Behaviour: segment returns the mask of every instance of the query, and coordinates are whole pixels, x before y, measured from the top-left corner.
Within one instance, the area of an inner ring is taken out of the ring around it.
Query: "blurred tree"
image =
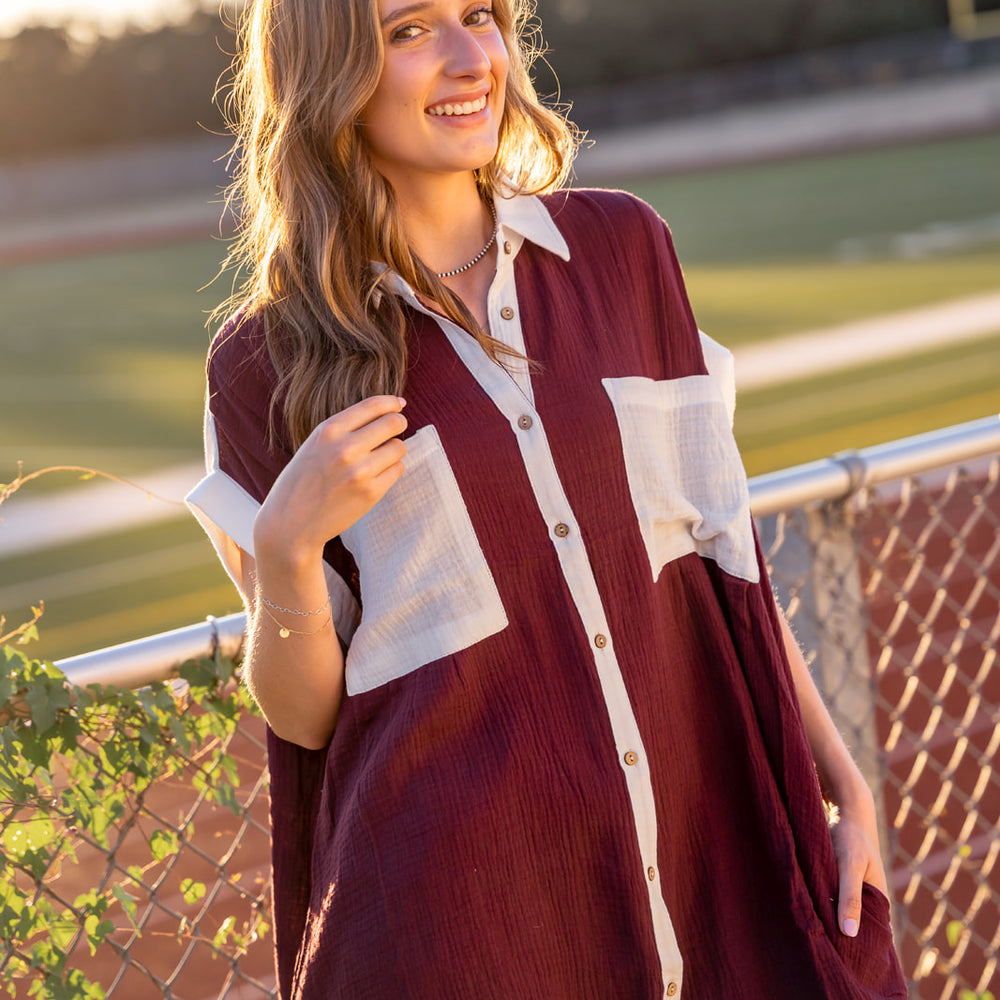
[[[62,29],[32,27],[22,31],[16,39],[5,42],[0,51],[0,154],[19,148],[57,148],[73,138],[66,135],[66,120],[69,116],[63,113],[52,114],[53,108],[73,107],[74,102],[72,81],[80,66],[80,58],[71,48],[69,38]]]
[[[57,28],[31,28],[0,44],[0,160],[17,160],[68,150],[163,137],[191,136],[224,129],[223,117],[212,99],[218,81],[229,65],[235,46],[233,32],[213,14],[198,10],[182,25],[166,26],[148,33],[131,30],[115,37],[100,37],[88,48],[75,47],[64,30]]]
[[[852,0],[839,4],[811,0],[705,0],[617,0],[612,4],[595,0],[538,0],[538,11],[550,52],[548,59],[565,89],[696,70],[946,25],[946,0]]]
[[[115,37],[100,38],[86,50],[75,47],[63,29],[31,28],[0,44],[0,160],[25,159],[67,150],[162,137],[197,136],[200,129],[223,131],[222,115],[212,101],[218,79],[227,71],[235,45],[232,29],[213,12],[197,7],[186,22],[145,33],[132,30]],[[553,69],[567,97],[579,88],[626,82],[735,64],[947,24],[946,0],[847,0],[842,4],[805,0],[641,0],[537,0],[552,71],[541,63],[535,72],[542,95],[554,95],[557,85]]]

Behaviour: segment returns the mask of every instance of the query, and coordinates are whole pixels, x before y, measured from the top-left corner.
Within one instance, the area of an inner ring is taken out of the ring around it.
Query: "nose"
[[[469,78],[482,81],[489,73],[491,68],[490,57],[477,36],[471,32],[463,25],[455,25],[449,32],[447,43],[448,54],[445,66],[446,75],[457,78]]]

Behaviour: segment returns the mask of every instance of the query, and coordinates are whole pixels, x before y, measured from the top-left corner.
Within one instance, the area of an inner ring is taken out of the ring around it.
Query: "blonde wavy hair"
[[[228,108],[239,166],[227,198],[239,207],[240,225],[226,265],[241,269],[247,280],[215,313],[216,317],[239,307],[244,315],[262,318],[268,352],[280,380],[273,401],[280,400],[289,442],[297,448],[320,421],[371,394],[402,392],[407,360],[404,313],[396,296],[377,294],[382,277],[370,262],[383,262],[475,336],[498,364],[512,352],[480,329],[471,312],[408,247],[392,188],[372,165],[357,120],[375,92],[384,60],[378,0],[250,0],[239,26],[240,43]],[[477,184],[484,199],[506,191],[541,193],[561,185],[569,174],[579,135],[561,114],[540,104],[528,73],[538,51],[532,30],[533,0],[493,0],[493,13],[510,57],[498,150],[493,161],[477,171]]]

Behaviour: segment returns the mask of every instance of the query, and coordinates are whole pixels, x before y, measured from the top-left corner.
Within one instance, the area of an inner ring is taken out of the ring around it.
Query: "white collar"
[[[502,195],[495,199],[498,223],[507,233],[520,236],[566,261],[570,260],[570,252],[565,240],[559,231],[546,207],[538,197],[533,195],[515,195],[509,198]]]
[[[567,261],[571,258],[569,248],[547,209],[536,195],[513,195],[508,197],[501,195],[495,198],[498,228],[498,238],[501,244],[509,235],[520,243],[527,240]],[[382,281],[382,287],[403,297],[424,311],[410,285],[399,275],[393,272]],[[389,269],[383,262],[372,261],[372,267],[378,274]],[[380,292],[375,290],[375,304],[380,300]]]

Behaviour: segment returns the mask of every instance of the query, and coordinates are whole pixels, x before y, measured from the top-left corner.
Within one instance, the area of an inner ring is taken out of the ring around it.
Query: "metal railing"
[[[1000,419],[993,417],[755,478],[750,496],[773,579],[833,715],[857,756],[879,804],[898,946],[914,999],[977,1000],[995,978],[1000,944],[1000,774],[1000,662]],[[247,716],[228,749],[241,766],[243,820],[219,826],[211,804],[183,787],[164,791],[168,803],[147,806],[191,849],[185,857],[205,863],[216,883],[207,898],[233,897],[258,913],[268,905],[264,767],[261,721]],[[196,938],[178,942],[161,975],[150,973],[136,950],[116,953],[125,966],[134,960],[145,978],[111,973],[109,996],[252,1000],[274,996],[269,944],[263,939],[213,970]],[[245,616],[233,615],[57,663],[72,681],[133,687],[169,678],[191,657],[237,655]],[[155,888],[147,902],[152,923],[159,909],[176,916],[176,906]],[[109,872],[123,864],[114,854],[104,860]]]

